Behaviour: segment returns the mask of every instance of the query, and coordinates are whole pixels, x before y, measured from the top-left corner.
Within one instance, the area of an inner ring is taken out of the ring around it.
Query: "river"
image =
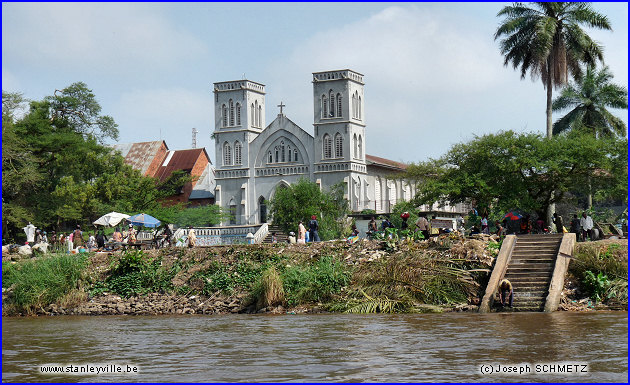
[[[379,315],[316,314],[312,315],[130,316],[81,317],[77,316],[19,318],[4,317],[2,321],[2,382],[112,382],[446,382],[624,382],[628,380],[627,312],[550,313],[498,313],[488,314],[466,313]],[[49,371],[53,363],[65,370],[104,371],[99,374],[41,373],[42,365]],[[496,373],[508,370],[519,370],[525,373]]]

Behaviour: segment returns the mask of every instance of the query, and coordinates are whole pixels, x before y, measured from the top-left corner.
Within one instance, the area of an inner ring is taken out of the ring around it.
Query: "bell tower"
[[[247,167],[249,163],[249,157],[248,144],[265,128],[265,85],[247,80],[214,83],[215,115],[215,130],[213,134],[215,141],[216,167]]]
[[[363,110],[364,96],[363,74],[348,69],[329,71],[313,73],[314,109],[314,173],[325,173],[343,171],[349,171],[364,174],[366,173],[365,153],[365,119]]]

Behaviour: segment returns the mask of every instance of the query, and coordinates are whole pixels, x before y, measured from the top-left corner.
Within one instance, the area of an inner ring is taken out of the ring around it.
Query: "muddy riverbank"
[[[425,241],[388,243],[365,240],[352,245],[341,242],[324,242],[306,245],[250,245],[187,249],[177,248],[122,254],[97,253],[88,255],[77,269],[77,277],[55,300],[33,300],[25,302],[26,293],[20,282],[9,284],[12,276],[26,264],[36,264],[36,259],[13,261],[3,257],[3,316],[22,315],[129,315],[265,313],[292,314],[330,312],[426,312],[475,311],[499,247],[496,238],[486,236],[470,239],[448,236]],[[579,279],[570,273],[565,281],[565,288],[559,309],[571,311],[627,310],[627,301],[596,301],[588,297]],[[615,259],[625,250],[627,267],[627,240],[614,242]],[[46,290],[41,282],[35,282],[30,290]],[[271,293],[265,284],[276,288]],[[43,255],[40,259],[56,258]],[[62,256],[66,258],[80,258],[76,256]]]

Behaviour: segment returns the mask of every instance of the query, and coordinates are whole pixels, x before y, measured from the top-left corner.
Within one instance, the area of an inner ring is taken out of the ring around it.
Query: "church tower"
[[[265,129],[265,85],[247,80],[214,83],[215,127],[213,134],[215,141],[215,177],[217,184],[215,192],[215,203],[232,213],[232,217],[227,224],[238,224],[245,223],[249,210],[246,204],[247,187],[256,154],[250,154],[250,143]]]
[[[265,85],[247,80],[240,81],[233,81],[214,83],[215,105],[215,129],[214,134],[215,140],[216,168],[223,166],[230,168],[248,167],[249,161],[249,153],[246,146],[265,128]]]
[[[348,69],[343,70],[319,72],[313,73],[314,109],[314,172],[316,177],[327,185],[331,185],[344,180],[349,183],[348,177],[354,177],[366,174],[365,149],[365,119],[363,110],[364,96],[363,74]]]

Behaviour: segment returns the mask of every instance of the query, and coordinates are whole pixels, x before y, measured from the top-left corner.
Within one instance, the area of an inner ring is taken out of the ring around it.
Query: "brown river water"
[[[318,314],[314,315],[131,316],[2,318],[2,382],[328,382],[626,382],[628,378],[628,320],[626,312],[599,312],[577,313],[557,312],[552,314],[536,313],[500,313],[488,314],[466,313],[375,315]],[[53,363],[66,371],[102,371],[100,374],[42,373],[42,370],[53,370]]]

